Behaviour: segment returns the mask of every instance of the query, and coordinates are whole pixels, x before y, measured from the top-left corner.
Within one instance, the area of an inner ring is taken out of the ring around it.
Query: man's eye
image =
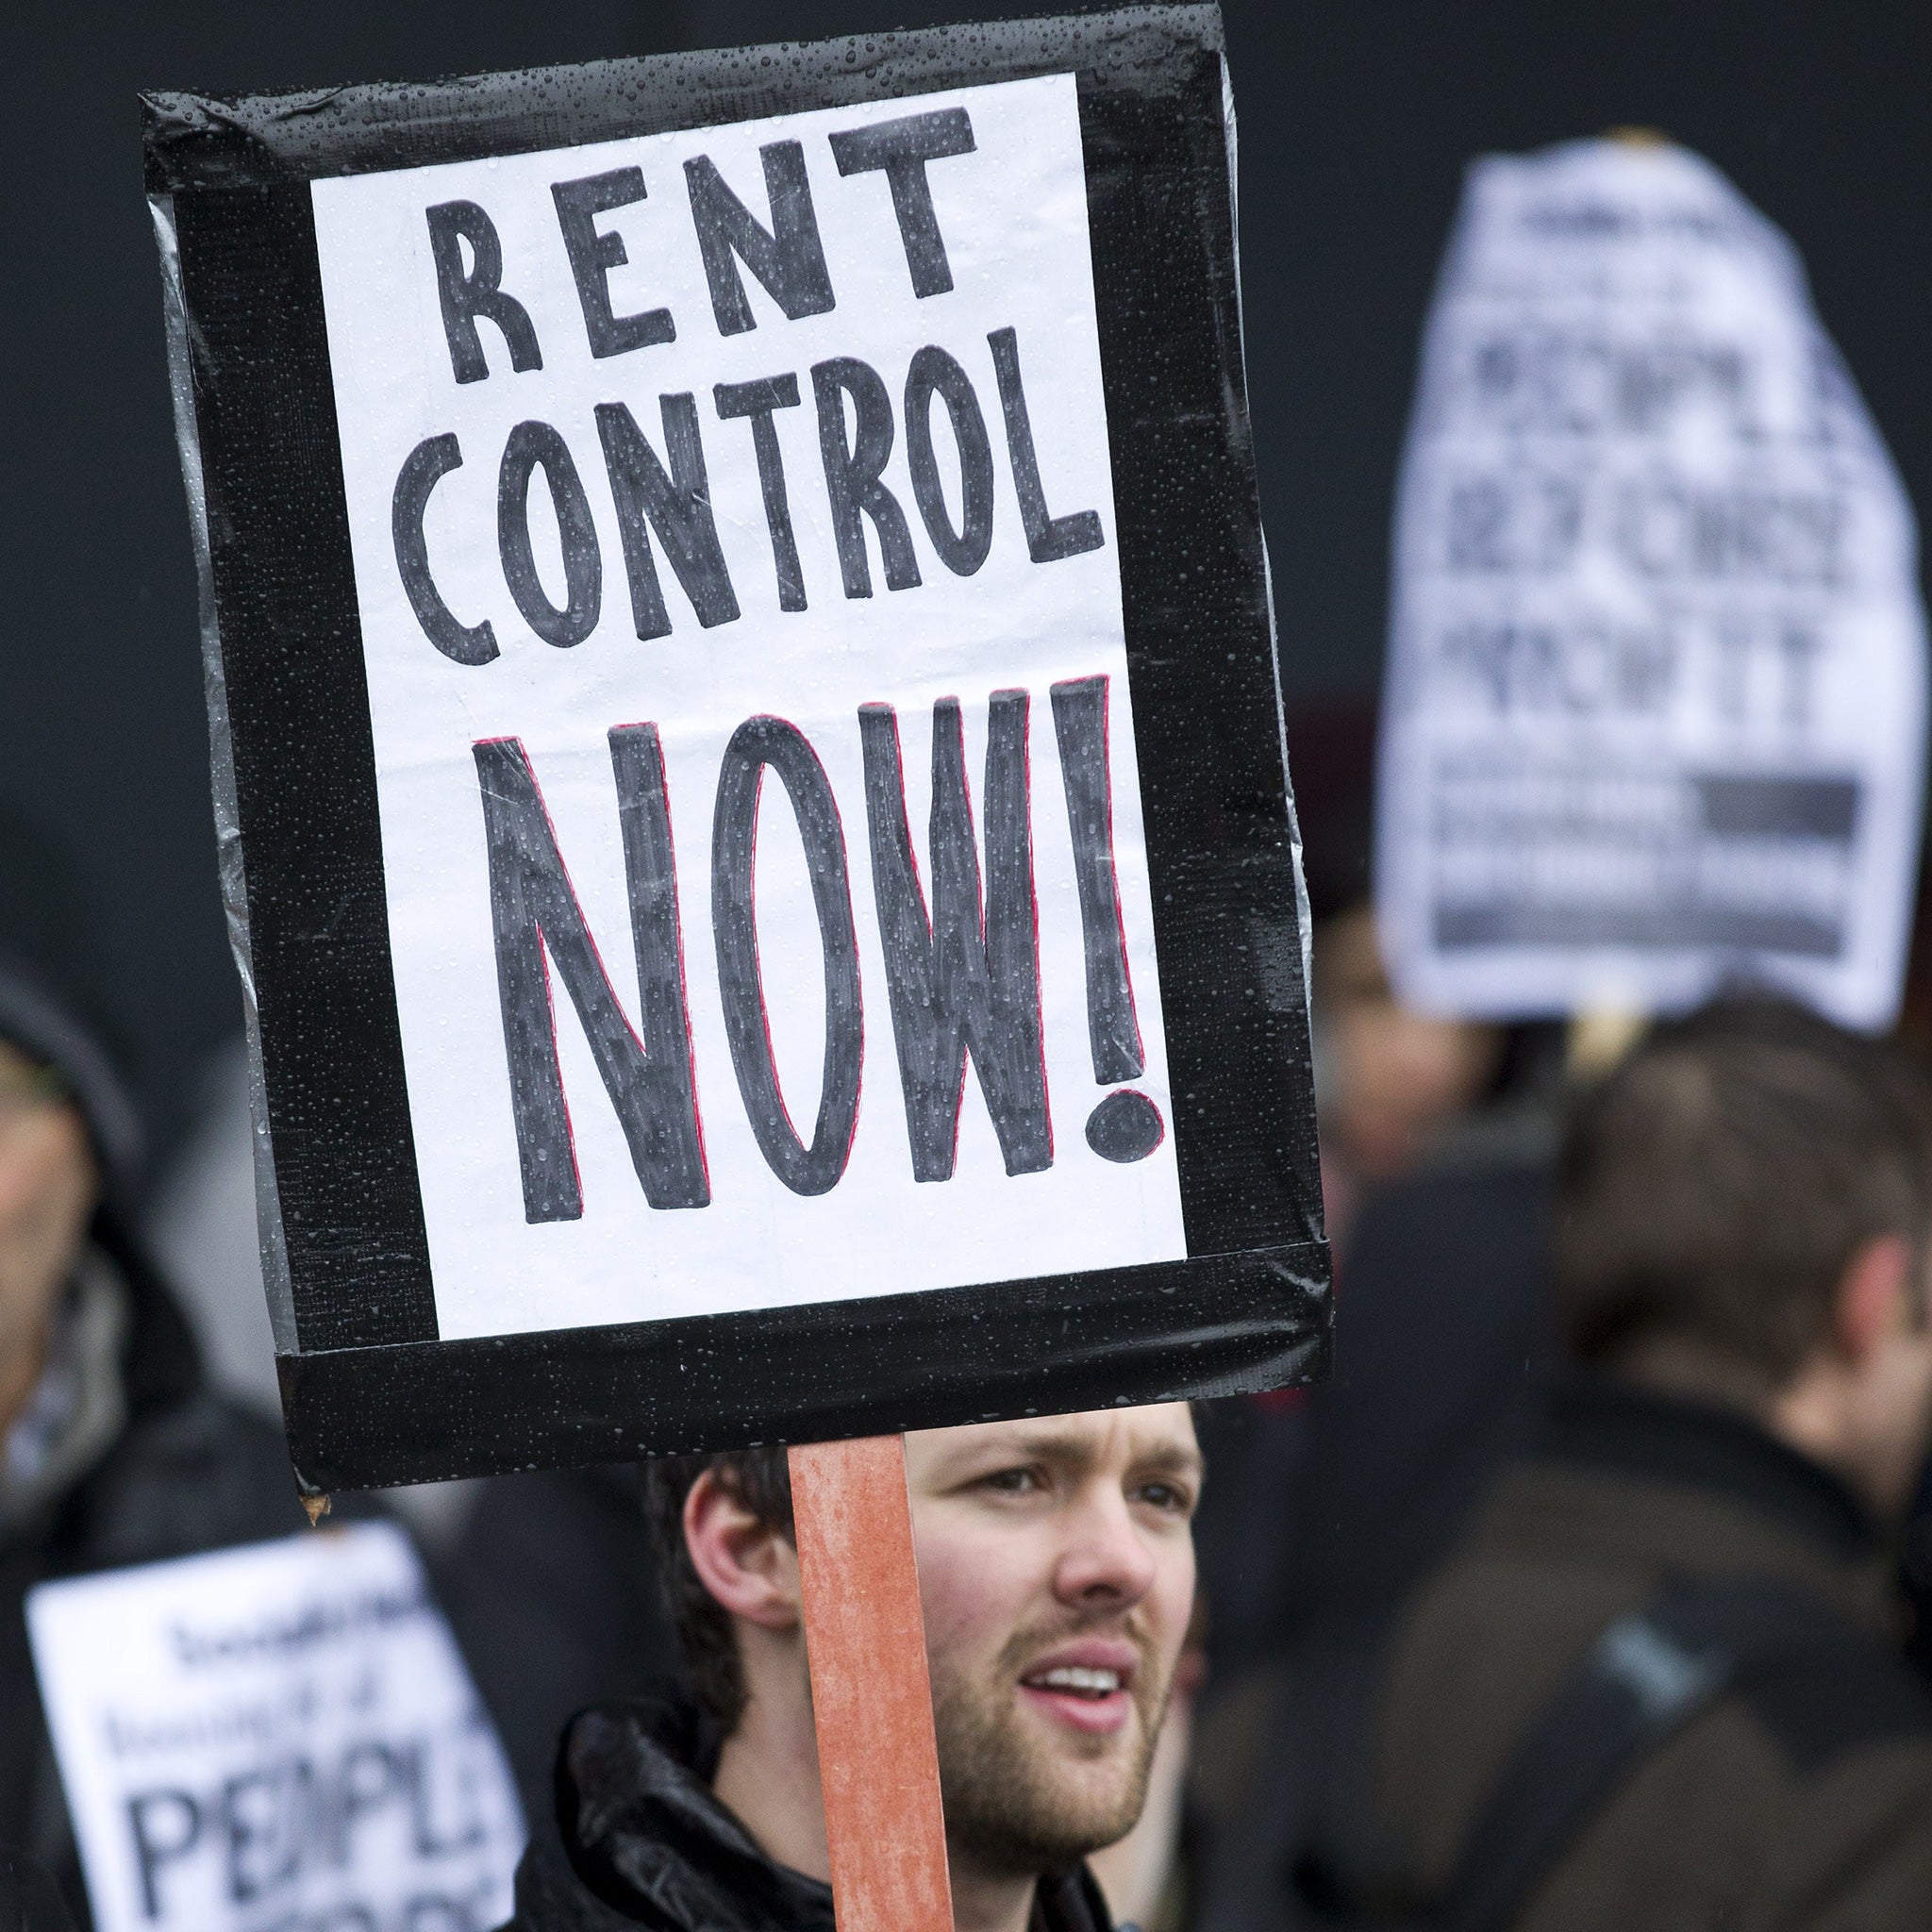
[[[999,1471],[982,1479],[982,1487],[1006,1494],[1025,1494],[1041,1487],[1039,1473],[1028,1466]]]
[[[1191,1508],[1191,1498],[1189,1492],[1178,1485],[1163,1481],[1157,1481],[1143,1484],[1138,1492],[1140,1499],[1165,1512],[1186,1514]]]

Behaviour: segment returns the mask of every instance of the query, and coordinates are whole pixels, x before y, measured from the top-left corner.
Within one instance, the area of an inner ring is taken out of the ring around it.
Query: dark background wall
[[[1424,306],[1467,159],[1621,125],[1656,126],[1707,155],[1794,239],[1809,265],[1819,304],[1921,506],[1932,500],[1932,249],[1926,245],[1932,128],[1921,8],[1859,0],[1231,0],[1225,10],[1241,125],[1241,227],[1251,388],[1291,699],[1304,720],[1348,716],[1371,702],[1380,664],[1391,496]],[[966,10],[866,0],[488,0],[437,8],[350,0],[307,10],[230,0],[178,0],[168,8],[73,0],[61,9],[13,9],[0,35],[6,169],[0,205],[0,802],[63,841],[93,912],[124,1029],[141,1051],[149,1106],[164,1137],[182,1122],[201,1058],[239,1025],[239,999],[218,912],[188,527],[172,441],[154,253],[142,201],[135,92],[156,85],[226,91],[387,78],[921,24]]]

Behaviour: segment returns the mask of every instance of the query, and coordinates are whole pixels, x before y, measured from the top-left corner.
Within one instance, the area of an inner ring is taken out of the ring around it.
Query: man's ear
[[[694,1482],[684,1505],[683,1524],[686,1544],[698,1577],[708,1593],[729,1613],[772,1631],[787,1631],[798,1627],[802,1614],[796,1547],[782,1532],[763,1523],[707,1470]]]
[[[1889,1335],[1911,1324],[1915,1257],[1910,1243],[1902,1236],[1890,1234],[1871,1239],[1855,1250],[1840,1277],[1834,1298],[1834,1337],[1840,1354],[1856,1367],[1864,1364]]]

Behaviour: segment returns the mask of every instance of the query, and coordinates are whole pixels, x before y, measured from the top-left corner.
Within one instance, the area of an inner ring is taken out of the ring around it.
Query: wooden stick
[[[791,1447],[789,1457],[819,1759],[839,1932],[952,1932],[953,1921],[930,1692],[901,1437],[892,1436]]]

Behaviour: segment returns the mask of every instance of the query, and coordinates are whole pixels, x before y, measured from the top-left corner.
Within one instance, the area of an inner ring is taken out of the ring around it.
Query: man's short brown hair
[[[655,1458],[641,1465],[643,1509],[666,1607],[680,1645],[698,1703],[723,1738],[731,1736],[739,1724],[746,1698],[742,1669],[729,1613],[711,1596],[695,1571],[684,1534],[683,1516],[686,1501],[700,1474],[709,1468],[720,1485],[761,1523],[790,1538],[794,1534],[787,1450],[781,1445],[716,1454]]]
[[[1857,1249],[1878,1236],[1901,1235],[1922,1253],[1932,1219],[1932,1089],[1897,1050],[1783,1003],[1728,1001],[1658,1027],[1574,1112],[1558,1169],[1553,1257],[1559,1307],[1573,1348],[1587,1360],[1611,1362],[1657,1341],[1690,1349],[1767,1393],[1785,1388],[1830,1330],[1834,1292]]]

